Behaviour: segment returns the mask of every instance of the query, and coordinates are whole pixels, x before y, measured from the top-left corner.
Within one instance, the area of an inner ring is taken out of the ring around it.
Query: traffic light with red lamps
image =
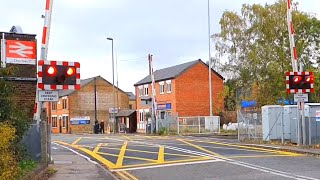
[[[314,92],[314,77],[313,72],[287,72],[286,75],[286,89],[288,93],[310,93]]]
[[[38,88],[43,90],[76,89],[80,89],[80,63],[78,62],[55,61],[48,61],[40,60],[38,63]]]

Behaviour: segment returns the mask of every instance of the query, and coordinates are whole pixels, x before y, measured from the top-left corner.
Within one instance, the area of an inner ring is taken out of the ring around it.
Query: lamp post
[[[112,43],[112,69],[113,83],[112,81],[113,87],[113,107],[112,114],[114,123],[113,126],[113,133],[115,133],[115,126],[116,122],[115,117],[115,96],[114,81],[114,42],[113,38],[108,37],[107,40],[110,40]]]
[[[210,108],[210,116],[213,116],[212,107],[212,89],[211,72],[211,40],[210,23],[210,0],[208,0],[208,36],[209,42],[208,40],[209,56],[209,91],[210,105],[209,110]]]

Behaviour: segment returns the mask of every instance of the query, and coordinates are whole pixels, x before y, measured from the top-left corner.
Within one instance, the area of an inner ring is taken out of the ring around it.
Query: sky
[[[81,79],[100,75],[110,82],[113,83],[111,42],[105,38],[110,37],[114,38],[114,54],[117,65],[114,75],[116,85],[118,71],[118,83],[121,90],[134,92],[134,84],[148,75],[148,54],[152,54],[154,58],[154,66],[155,70],[199,59],[207,61],[209,56],[208,39],[208,0],[202,0],[86,0],[54,0],[48,54],[48,60],[65,61],[76,61],[81,63]],[[38,57],[40,57],[41,39],[44,22],[40,15],[44,15],[45,0],[0,0],[0,31],[9,31],[13,25],[20,25],[24,33],[37,35],[38,43]],[[249,4],[258,3],[262,4],[275,2],[275,0],[210,0],[210,22],[211,34],[219,32],[219,20],[225,10],[240,11],[241,5],[245,3]],[[320,0],[297,0],[300,10],[315,13],[320,19]]]

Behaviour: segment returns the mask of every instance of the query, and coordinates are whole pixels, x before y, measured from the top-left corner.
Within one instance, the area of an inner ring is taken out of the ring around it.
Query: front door
[[[62,118],[59,118],[59,133],[62,133]]]

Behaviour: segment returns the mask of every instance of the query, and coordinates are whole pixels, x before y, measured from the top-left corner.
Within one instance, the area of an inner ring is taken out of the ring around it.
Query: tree
[[[242,99],[252,99],[257,100],[259,105],[276,103],[279,99],[288,98],[288,95],[285,90],[285,71],[292,71],[288,30],[286,15],[287,11],[286,0],[279,0],[273,4],[268,4],[262,5],[256,4],[250,5],[246,4],[242,5],[241,13],[225,11],[220,20],[221,32],[216,34],[212,35],[218,55],[227,61],[221,66],[221,70],[230,75],[230,79],[236,79],[236,89],[242,89]],[[318,47],[320,44],[320,21],[312,14],[299,11],[297,2],[294,5],[293,19],[295,27],[295,36],[298,55],[298,59],[302,62],[306,71],[314,71],[320,61],[320,51]],[[316,93],[311,99],[319,101],[320,94]]]
[[[14,128],[15,130],[15,136],[13,144],[15,155],[17,155],[18,162],[22,157],[24,152],[22,151],[23,147],[20,142],[23,137],[23,136],[28,129],[29,125],[29,123],[25,112],[24,112],[18,108],[17,107],[13,100],[14,93],[14,89],[11,84],[7,81],[4,79],[8,76],[13,75],[15,69],[13,67],[7,68],[0,69],[0,120],[0,124],[6,124]]]

